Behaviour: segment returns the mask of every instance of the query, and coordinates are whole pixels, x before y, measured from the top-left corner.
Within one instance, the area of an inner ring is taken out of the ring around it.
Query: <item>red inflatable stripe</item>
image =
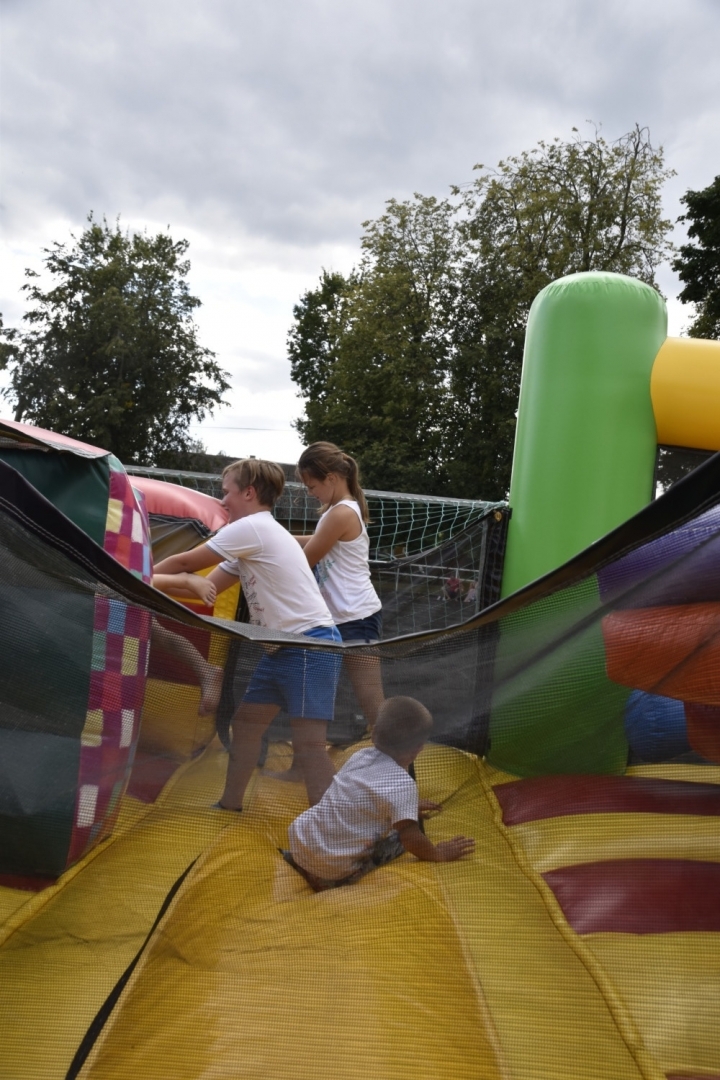
[[[710,816],[720,816],[720,785],[640,777],[576,775],[554,775],[515,781],[495,787],[494,792],[503,812],[503,820],[506,825],[515,825],[534,820],[578,814],[607,813],[653,813]]]
[[[665,859],[629,859],[604,861],[567,867],[551,871],[543,875],[553,891],[569,924],[579,934],[610,932],[641,934],[680,932],[720,932],[720,863]]]

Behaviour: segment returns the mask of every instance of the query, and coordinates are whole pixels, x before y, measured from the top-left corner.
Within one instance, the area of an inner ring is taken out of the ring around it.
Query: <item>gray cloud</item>
[[[5,136],[7,225],[14,235],[30,207],[62,210],[79,221],[89,209],[138,216],[150,205],[158,215],[164,206],[207,229],[240,231],[302,245],[357,237],[359,217],[378,212],[385,198],[418,190],[443,193],[451,182],[466,180],[476,159],[490,163],[545,136],[566,135],[571,125],[589,117],[604,122],[608,135],[619,135],[637,120],[650,123],[656,139],[681,152],[687,131],[709,114],[717,131],[718,70],[715,47],[719,22],[717,7],[697,0],[664,8],[647,0],[599,5],[562,0],[539,5],[523,0],[496,3],[455,0],[347,0],[341,5],[320,0],[248,0],[243,4],[208,0],[202,5],[156,0],[152,3],[31,0],[5,9]]]
[[[292,388],[283,346],[294,297],[315,281],[322,265],[347,267],[358,250],[361,220],[381,214],[385,199],[420,193],[444,195],[452,183],[469,182],[476,161],[490,165],[545,138],[565,137],[588,118],[602,123],[607,138],[618,137],[637,121],[648,126],[679,175],[667,185],[667,214],[676,218],[684,190],[707,185],[718,171],[720,76],[717,54],[720,8],[714,0],[687,0],[681,5],[660,5],[654,0],[547,0],[543,5],[527,0],[300,0],[203,0],[203,4],[171,0],[3,0],[3,230],[18,266],[29,250],[66,237],[58,223],[80,229],[89,210],[154,229],[170,223],[174,236],[192,236],[191,259],[214,330],[207,343],[224,342],[220,361],[233,371],[233,383],[253,393]],[[2,278],[0,310],[17,313],[19,273]],[[676,285],[669,269],[660,279],[669,296]],[[254,292],[247,277],[257,272],[260,283]]]

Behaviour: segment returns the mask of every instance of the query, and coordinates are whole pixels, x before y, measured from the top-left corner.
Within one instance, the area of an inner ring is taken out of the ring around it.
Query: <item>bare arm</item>
[[[219,594],[231,587],[238,584],[238,577],[225,571],[221,567],[217,566],[208,576],[206,580],[210,582],[215,586],[217,594]]]
[[[308,535],[295,535],[295,538],[302,548],[304,549],[309,541],[313,538],[312,534]]]
[[[171,595],[187,597],[191,596],[210,606],[214,603],[216,596],[216,589],[213,583],[207,578],[196,574],[181,573],[179,574],[154,574],[152,581],[153,587],[163,592]]]
[[[315,566],[330,550],[336,542],[356,539],[362,531],[362,527],[355,511],[346,505],[339,505],[334,507],[320,522],[315,532],[303,546],[306,556],[311,567]]]
[[[192,573],[218,564],[224,561],[225,557],[211,549],[207,544],[203,544],[186,552],[178,553],[160,561],[155,568],[155,573],[162,575],[170,575],[182,573]]]
[[[216,567],[207,577],[199,580],[207,582],[215,588],[216,595],[237,584],[238,577],[228,573],[220,568],[218,564],[225,560],[223,556],[217,553],[204,544],[190,551],[171,556],[161,561],[156,568],[160,576],[184,573],[192,575],[194,571],[204,569],[210,566]]]
[[[398,831],[400,840],[405,849],[423,861],[443,862],[456,861],[473,852],[475,847],[475,839],[459,836],[439,843],[435,845],[421,831],[417,821],[406,820],[395,824],[394,828]]]

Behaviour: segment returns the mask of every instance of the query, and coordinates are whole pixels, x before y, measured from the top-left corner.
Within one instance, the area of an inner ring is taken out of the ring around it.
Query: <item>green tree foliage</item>
[[[24,289],[33,307],[23,315],[27,330],[6,333],[6,350],[12,381],[8,393],[15,404],[15,419],[49,428],[109,449],[124,462],[176,466],[203,447],[189,436],[190,422],[216,407],[229,385],[212,352],[198,343],[193,313],[201,302],[190,294],[186,279],[191,264],[185,258],[188,241],[174,241],[167,232],[152,237],[97,223],[90,214],[88,226],[71,244],[57,243],[45,251],[44,265],[53,282],[47,291],[40,286],[38,273],[28,270]]]
[[[295,310],[296,323],[288,338],[292,375],[306,398],[306,417],[297,426],[306,442],[322,439],[334,440],[360,459],[367,485],[389,490],[434,492],[445,489],[441,458],[442,451],[448,340],[446,311],[451,297],[455,234],[450,203],[417,195],[405,204],[390,200],[385,214],[378,220],[364,223],[361,266],[347,280],[324,273],[319,289],[307,292]]]
[[[534,298],[549,282],[570,274],[595,270],[628,274],[655,286],[655,269],[669,252],[670,221],[662,217],[661,190],[670,172],[664,168],[662,149],[653,149],[647,130],[637,127],[610,144],[596,130],[591,138],[582,138],[575,128],[569,141],[540,142],[534,149],[503,161],[491,172],[478,165],[481,176],[466,190],[455,189],[465,215],[457,222],[463,253],[450,375],[450,417],[454,443],[460,450],[448,462],[453,493],[459,496],[501,498],[508,493],[526,322]]]
[[[311,423],[310,410],[317,408],[321,410],[325,407],[327,394],[328,382],[337,358],[337,339],[339,328],[340,307],[344,296],[355,283],[355,279],[346,280],[342,274],[323,270],[319,286],[314,290],[307,291],[293,309],[295,322],[288,335],[288,352],[290,357],[292,377],[299,387],[301,395],[308,400],[308,420],[300,423]]]
[[[714,339],[720,339],[720,174],[708,187],[699,191],[689,190],[681,200],[687,208],[687,213],[678,220],[690,223],[687,236],[697,242],[681,246],[673,266],[685,286],[679,295],[682,302],[695,304],[696,316],[688,331],[689,336]]]
[[[0,370],[4,369],[13,361],[17,358],[18,352],[17,337],[18,339],[18,330],[5,327],[2,315],[0,313]]]
[[[305,439],[330,438],[359,457],[367,485],[474,498],[503,498],[508,491],[525,328],[532,299],[553,279],[585,270],[610,270],[635,276],[655,286],[655,270],[667,253],[670,222],[662,218],[661,189],[667,175],[662,150],[653,148],[647,131],[638,127],[610,144],[596,130],[591,138],[558,139],[501,162],[493,171],[477,166],[481,176],[446,202],[418,196],[407,202],[389,201],[386,213],[377,222],[365,222],[362,264],[329,307],[321,351],[304,333],[299,315],[319,299],[320,289],[307,293],[295,312],[296,322],[290,336],[293,374],[306,401],[306,416],[297,426]],[[312,387],[308,372],[322,365],[322,395]],[[295,375],[300,341],[305,343],[302,381]]]

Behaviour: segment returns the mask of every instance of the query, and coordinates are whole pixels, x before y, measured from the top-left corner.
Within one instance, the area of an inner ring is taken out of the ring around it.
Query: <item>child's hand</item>
[[[458,836],[446,841],[442,841],[435,846],[437,861],[456,861],[474,852],[475,846],[475,840],[471,838]]]
[[[213,606],[217,595],[217,591],[215,585],[207,578],[197,574],[189,573],[185,575],[188,590],[191,592],[207,606]]]
[[[441,812],[443,808],[441,804],[435,803],[429,800],[419,800],[419,816],[424,819],[430,814],[434,812]]]

